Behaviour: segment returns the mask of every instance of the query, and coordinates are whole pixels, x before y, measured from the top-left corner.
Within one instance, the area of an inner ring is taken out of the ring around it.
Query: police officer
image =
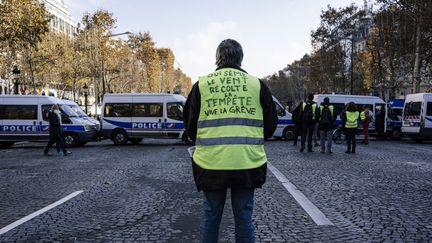
[[[236,242],[254,242],[254,228],[252,224],[253,201],[255,188],[260,188],[266,180],[267,159],[264,149],[264,140],[272,136],[277,124],[277,114],[271,94],[265,83],[240,68],[243,56],[242,47],[236,40],[228,39],[221,42],[216,51],[216,71],[201,77],[194,85],[188,97],[185,108],[185,123],[188,135],[196,144],[196,149],[193,155],[193,173],[197,189],[204,193],[204,218],[200,226],[201,242],[218,242],[218,233],[226,197],[227,189],[231,188],[231,199],[235,222]]]

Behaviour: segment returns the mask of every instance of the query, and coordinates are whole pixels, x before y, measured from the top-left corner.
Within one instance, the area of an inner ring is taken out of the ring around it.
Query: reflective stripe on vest
[[[362,121],[365,120],[366,116],[365,115],[365,111],[362,111],[360,114],[360,118]]]
[[[354,112],[346,111],[346,118],[347,120],[345,126],[347,128],[356,128],[358,127],[358,123],[359,113],[358,111]]]
[[[193,155],[194,162],[201,167],[205,169],[220,170],[234,170],[258,168],[264,164],[267,160],[263,146],[264,142],[263,113],[260,101],[260,93],[261,85],[258,79],[246,73],[236,69],[225,68],[216,71],[199,79],[199,88],[201,100],[200,112],[197,127],[198,125],[196,144],[196,149]]]
[[[314,103],[312,105],[311,103],[312,112],[313,116],[312,119],[315,119],[315,114],[317,105],[318,104]],[[302,110],[303,112],[306,106],[307,102],[303,102]]]

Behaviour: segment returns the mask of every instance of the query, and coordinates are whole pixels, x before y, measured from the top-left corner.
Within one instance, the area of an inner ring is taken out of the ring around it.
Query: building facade
[[[70,13],[63,0],[39,0],[45,7],[48,12],[53,16],[51,16],[50,25],[51,29],[59,33],[63,33],[71,37],[77,32],[77,25],[75,21],[72,17]]]

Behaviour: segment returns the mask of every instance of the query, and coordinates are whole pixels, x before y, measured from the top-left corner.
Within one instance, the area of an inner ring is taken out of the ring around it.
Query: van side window
[[[421,112],[421,102],[409,102],[409,103],[405,105],[404,115],[407,116],[420,116]]]
[[[167,117],[171,119],[183,121],[183,105],[180,103],[167,103]]]
[[[427,102],[427,110],[426,115],[428,116],[432,116],[432,102]]]
[[[285,116],[286,114],[285,110],[277,103],[275,102],[274,101],[277,113],[278,116],[281,117]]]
[[[131,117],[132,115],[132,105],[128,103],[109,103],[105,104],[104,116],[107,117]]]
[[[0,108],[0,119],[17,120],[37,120],[37,105],[1,105]]]
[[[42,119],[45,121],[49,121],[49,113],[52,107],[52,105],[43,105],[41,106],[42,114]]]
[[[133,116],[136,117],[163,117],[163,103],[135,103],[137,104],[133,104]]]

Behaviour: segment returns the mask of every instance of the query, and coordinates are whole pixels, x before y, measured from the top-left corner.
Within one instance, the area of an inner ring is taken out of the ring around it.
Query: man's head
[[[241,65],[243,57],[243,53],[241,45],[236,41],[231,39],[226,39],[221,42],[218,47],[216,51],[216,63],[217,67],[230,66],[241,67]]]
[[[313,92],[312,94],[311,92],[308,96],[308,100],[311,101],[313,100],[314,96]]]
[[[324,105],[325,104],[329,104],[329,97],[325,97],[323,100]]]

